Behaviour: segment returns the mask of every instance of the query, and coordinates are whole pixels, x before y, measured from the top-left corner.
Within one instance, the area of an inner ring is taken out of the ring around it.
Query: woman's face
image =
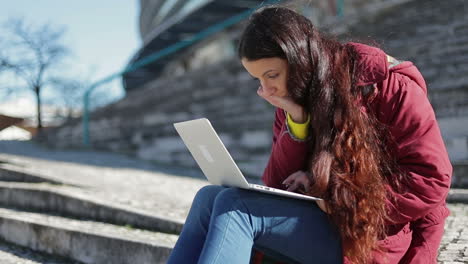
[[[276,57],[271,58],[265,58],[251,61],[244,58],[241,60],[244,67],[250,74],[255,79],[259,80],[260,84],[259,89],[263,89],[263,93],[269,96],[275,95],[273,96],[285,97],[288,95],[287,88],[287,76],[288,72],[287,61],[284,59]]]

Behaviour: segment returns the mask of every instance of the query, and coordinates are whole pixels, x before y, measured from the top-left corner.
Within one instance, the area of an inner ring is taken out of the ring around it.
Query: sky
[[[69,75],[85,76],[94,81],[104,78],[123,69],[141,44],[138,26],[139,0],[86,0],[74,1],[52,0],[0,0],[0,23],[4,23],[9,18],[24,18],[27,23],[41,24],[49,23],[58,27],[64,27],[66,31],[63,39],[65,44],[71,51],[71,62],[66,70]],[[116,96],[123,93],[120,79],[113,82],[110,93]]]

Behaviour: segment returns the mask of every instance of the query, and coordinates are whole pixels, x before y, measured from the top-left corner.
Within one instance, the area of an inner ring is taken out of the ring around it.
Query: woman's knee
[[[225,187],[214,185],[208,185],[203,187],[196,193],[196,194],[193,201],[193,205],[198,204],[205,206],[210,205],[210,208],[214,202],[215,199],[218,194],[225,189]]]
[[[211,212],[215,207],[217,210],[224,211],[235,210],[240,209],[245,207],[246,202],[244,198],[249,192],[242,189],[237,188],[233,187],[226,187],[213,185],[209,185],[200,189],[196,195],[193,203],[191,208],[196,207],[198,211],[207,209]]]
[[[243,192],[243,190],[238,188],[226,188],[217,194],[214,202],[216,207],[221,207],[227,209],[227,208],[231,208],[235,209],[235,207],[239,205],[242,198],[241,192]]]
[[[199,222],[202,226],[206,226],[209,222],[209,219],[211,215],[213,208],[214,201],[219,192],[220,192],[225,188],[221,186],[209,185],[201,188],[194,197],[186,223],[195,221]]]

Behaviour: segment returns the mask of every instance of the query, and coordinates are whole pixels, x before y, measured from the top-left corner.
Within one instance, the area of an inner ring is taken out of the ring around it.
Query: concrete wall
[[[256,96],[255,91],[258,85],[242,68],[236,58],[205,66],[174,78],[168,72],[164,78],[147,83],[144,87],[128,94],[124,99],[92,114],[90,123],[91,141],[94,147],[127,153],[149,160],[186,166],[195,166],[194,162],[173,128],[171,123],[199,117],[209,118],[232,154],[247,174],[259,176],[262,172],[269,155],[271,140],[271,127],[273,119],[273,108]],[[464,0],[439,1],[433,0],[418,0],[394,1],[390,0],[379,3],[372,1],[372,8],[361,14],[355,12],[349,20],[345,17],[340,21],[329,24],[326,30],[340,32],[340,38],[347,39],[350,35],[355,40],[375,40],[382,48],[395,57],[414,61],[427,79],[430,97],[436,111],[452,160],[468,160],[468,154],[468,74],[468,40],[466,36],[468,32],[468,2]],[[77,120],[49,134],[49,143],[59,147],[81,146],[81,121]]]

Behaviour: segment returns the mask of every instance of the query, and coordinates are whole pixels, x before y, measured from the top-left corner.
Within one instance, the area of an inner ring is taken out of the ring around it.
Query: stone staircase
[[[9,162],[0,162],[0,264],[19,263],[23,264],[38,263],[165,263],[176,241],[183,224],[180,220],[170,219],[125,205],[112,203],[87,194],[86,190],[90,186],[81,186],[78,182],[71,183],[66,177],[60,178],[39,173],[31,168]],[[454,227],[465,226],[466,208],[464,204],[468,203],[468,189],[452,189],[447,200],[451,203],[449,206],[453,214],[447,223],[447,233],[441,249],[440,261],[463,259],[467,259],[466,254],[461,258],[451,255],[454,247],[462,247],[456,249],[458,254],[466,248],[466,244],[457,242],[464,233]],[[16,253],[9,262],[3,259],[4,248],[19,248],[14,251],[26,252],[27,256],[39,254],[48,261],[31,262],[29,257],[18,260],[20,254]],[[466,163],[453,166],[466,177]]]
[[[55,257],[70,259],[69,263],[73,262],[82,263],[165,263],[181,229],[182,223],[129,208],[96,200],[73,190],[82,187],[63,183],[58,180],[42,175],[36,175],[22,167],[2,162],[0,166],[0,240],[12,244],[48,254]]]
[[[448,152],[450,157],[452,161],[453,169],[452,184],[452,188],[468,188],[468,136],[462,135],[458,135],[449,138],[445,140]],[[467,135],[468,131],[465,131]],[[468,128],[464,129],[468,130]]]
[[[452,184],[452,188],[461,188],[468,189],[468,160],[462,160],[464,161],[459,161],[453,162],[453,169]]]
[[[462,116],[450,116],[448,117],[438,117],[439,124],[450,159],[452,162],[453,167],[452,188],[468,188],[468,121],[468,117]],[[446,107],[450,107],[449,103]]]

